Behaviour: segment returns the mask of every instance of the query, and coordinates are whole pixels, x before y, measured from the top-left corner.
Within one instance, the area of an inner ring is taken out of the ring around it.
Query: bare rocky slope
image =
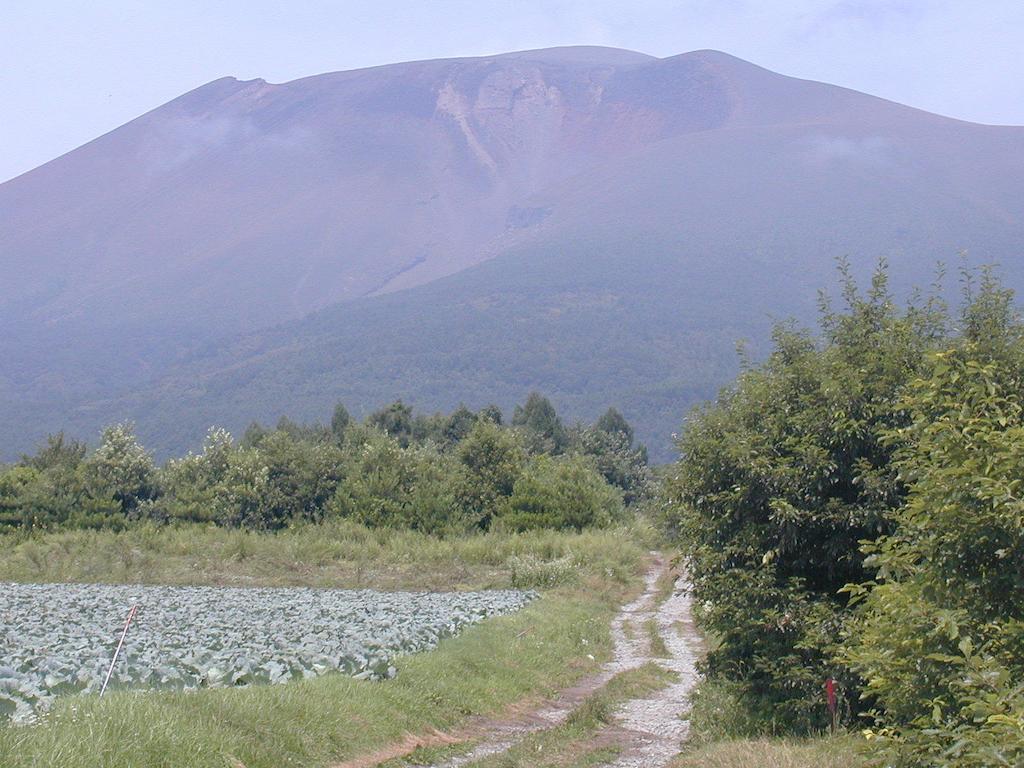
[[[88,434],[104,421],[131,417],[161,453],[189,447],[214,421],[238,429],[252,418],[323,416],[339,397],[358,412],[399,396],[428,409],[494,401],[507,407],[534,388],[547,391],[570,415],[591,416],[611,401],[621,405],[662,457],[686,406],[708,395],[733,372],[733,344],[742,337],[762,345],[773,318],[812,316],[816,289],[831,283],[833,259],[847,254],[860,275],[884,255],[900,288],[931,282],[934,261],[954,263],[963,249],[974,262],[1000,262],[1010,285],[1024,286],[1019,247],[1024,229],[1024,129],[959,122],[834,86],[789,78],[718,52],[700,51],[664,59],[612,48],[564,48],[324,74],[284,84],[219,79],[0,187],[0,425],[5,454],[27,448],[44,433],[64,427]]]

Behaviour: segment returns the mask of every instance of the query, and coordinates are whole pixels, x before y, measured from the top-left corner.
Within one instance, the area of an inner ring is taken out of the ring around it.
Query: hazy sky
[[[475,55],[558,45],[593,44],[624,47],[663,57],[700,48],[717,48],[783,73],[836,83],[951,116],[983,122],[1024,124],[1024,0],[535,0],[373,0],[0,0],[0,180],[12,177],[69,150],[194,87],[224,75],[281,82],[310,74],[415,59]]]

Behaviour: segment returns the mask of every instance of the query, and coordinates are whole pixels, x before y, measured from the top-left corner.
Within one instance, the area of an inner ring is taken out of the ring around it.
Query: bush
[[[894,514],[895,532],[866,548],[877,580],[849,590],[864,600],[844,658],[866,679],[865,695],[876,704],[876,741],[888,763],[896,765],[973,766],[1024,765],[1024,522],[1021,488],[1024,481],[1024,369],[1019,348],[1008,357],[968,343],[965,347],[939,356],[930,378],[919,382],[903,403],[914,419],[892,439],[901,445],[896,463],[912,487],[906,503]],[[1006,339],[1005,331],[985,340]]]
[[[552,457],[542,455],[534,458],[515,484],[506,509],[499,519],[502,526],[517,532],[537,528],[572,529],[581,530],[588,527],[604,527],[621,518],[623,510],[621,493],[609,485],[586,459],[580,456]]]
[[[489,419],[479,419],[467,435],[460,443],[456,452],[458,471],[454,487],[457,502],[466,518],[481,529],[488,529],[492,520],[502,515],[516,483],[521,476],[526,465],[526,451],[517,434],[511,430],[504,429]]]
[[[860,542],[889,531],[888,512],[899,503],[905,490],[890,461],[895,446],[884,437],[907,421],[898,396],[922,367],[943,326],[944,315],[928,307],[898,311],[888,295],[884,271],[879,271],[866,297],[847,284],[845,314],[823,313],[824,344],[818,345],[809,335],[783,327],[776,331],[774,352],[763,366],[747,370],[714,403],[689,418],[679,444],[682,457],[667,482],[670,526],[680,532],[697,599],[707,606],[704,622],[722,641],[709,655],[706,664],[709,677],[735,683],[750,709],[795,732],[810,732],[828,725],[821,688],[830,676],[839,682],[842,709],[846,717],[860,709],[858,678],[833,659],[849,615],[846,597],[838,592],[848,582],[865,580]]]
[[[467,521],[456,502],[453,490],[454,466],[453,461],[434,448],[422,446],[403,449],[395,438],[372,433],[351,458],[345,472],[346,478],[339,487],[332,503],[332,512],[366,526],[407,529],[435,533],[467,529]]]

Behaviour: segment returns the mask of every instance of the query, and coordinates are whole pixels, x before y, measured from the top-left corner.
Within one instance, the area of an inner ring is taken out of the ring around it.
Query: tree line
[[[665,519],[684,549],[702,622],[714,640],[705,664],[708,683],[726,689],[744,711],[745,727],[754,732],[816,732],[830,726],[825,687],[830,679],[838,694],[838,720],[864,730],[881,766],[981,766],[1024,765],[1024,332],[1010,293],[987,271],[964,274],[963,306],[955,313],[934,292],[901,306],[892,298],[883,264],[864,293],[843,267],[844,305],[838,312],[823,299],[819,334],[783,325],[775,331],[773,352],[763,364],[749,365],[716,401],[691,414],[680,439],[681,457],[667,481]]]
[[[327,424],[302,425],[283,418],[272,428],[254,422],[239,441],[223,429],[211,428],[200,450],[158,466],[137,438],[131,424],[116,424],[104,430],[94,450],[62,433],[49,437],[36,453],[0,470],[0,529],[119,528],[143,520],[165,523],[201,523],[269,530],[339,515],[369,526],[413,529],[439,535],[501,526],[509,530],[603,526],[622,518],[627,508],[651,496],[652,482],[645,449],[635,444],[633,430],[619,412],[611,408],[593,424],[564,425],[550,401],[534,392],[505,425],[500,409],[490,406],[474,412],[463,406],[448,414],[418,414],[399,400],[357,422],[340,403]]]

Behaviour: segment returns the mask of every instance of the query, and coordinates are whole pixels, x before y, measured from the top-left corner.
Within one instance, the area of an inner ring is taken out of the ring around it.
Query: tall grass
[[[0,537],[0,581],[138,583],[285,586],[326,586],[435,589],[487,588],[512,586],[548,588],[576,579],[582,570],[621,580],[636,567],[643,550],[632,542],[645,541],[652,533],[640,523],[625,529],[572,533],[537,531],[518,534],[492,532],[443,539],[415,532],[365,528],[341,519],[317,525],[306,525],[270,534],[197,525],[174,527],[139,525],[120,532],[80,530],[37,534],[7,534]],[[631,542],[623,551],[633,555],[625,560],[616,553],[616,542]]]
[[[813,768],[858,768],[867,764],[859,749],[859,741],[851,735],[830,736],[825,734],[804,739],[790,739],[779,736],[785,730],[774,723],[768,713],[752,711],[736,685],[721,681],[703,680],[691,696],[689,738],[684,753],[671,768]]]
[[[840,736],[793,740],[764,738],[726,740],[688,751],[671,764],[673,768],[859,768],[868,764],[860,754],[854,737]]]

